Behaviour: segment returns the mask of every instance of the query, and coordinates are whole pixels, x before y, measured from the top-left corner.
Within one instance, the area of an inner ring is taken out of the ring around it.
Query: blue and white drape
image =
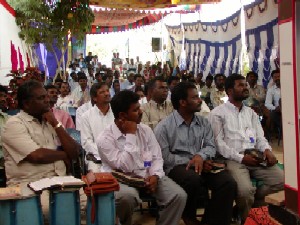
[[[259,82],[263,84],[266,87],[271,77],[271,71],[277,68],[276,61],[278,57],[278,5],[276,0],[258,0],[253,3],[244,7],[245,13],[245,21],[246,43],[250,65],[250,69],[258,73],[259,77]]]
[[[227,75],[234,73],[239,72],[240,64],[241,39],[240,14],[240,10],[231,16],[221,21],[209,23],[199,21],[192,23],[183,23],[184,33],[182,32],[179,36],[176,30],[180,28],[180,26],[175,27],[167,26],[176,57],[181,56],[179,51],[183,46],[186,57],[186,70],[192,71],[196,74],[202,72],[205,78],[209,74],[223,73]]]

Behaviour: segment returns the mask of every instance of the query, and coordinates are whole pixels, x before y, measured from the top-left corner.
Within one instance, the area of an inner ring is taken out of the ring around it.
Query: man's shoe
[[[184,217],[182,218],[185,224],[186,225],[201,225],[201,222],[195,218],[188,218]]]

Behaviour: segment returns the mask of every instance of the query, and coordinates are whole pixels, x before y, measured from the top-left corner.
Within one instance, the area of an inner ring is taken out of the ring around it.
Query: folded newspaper
[[[28,185],[33,191],[38,192],[39,192],[46,189],[50,189],[61,188],[61,189],[66,188],[71,188],[84,186],[85,184],[83,181],[72,176],[55,176],[57,177],[48,178],[44,178],[40,180],[34,182],[30,182]]]

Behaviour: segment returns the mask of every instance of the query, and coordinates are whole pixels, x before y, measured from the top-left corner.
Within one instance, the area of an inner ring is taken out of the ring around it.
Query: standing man
[[[268,194],[282,190],[284,185],[283,172],[279,167],[275,165],[277,161],[268,142],[265,138],[258,116],[252,109],[244,105],[243,102],[249,95],[249,91],[244,77],[235,73],[227,78],[225,84],[225,89],[229,99],[227,102],[215,108],[210,114],[209,119],[212,125],[218,152],[226,159],[228,170],[237,182],[238,186],[238,194],[236,199],[236,203],[243,223],[253,205],[258,206],[264,203],[264,197]],[[264,167],[259,160],[250,154],[245,153],[246,150],[255,150],[261,152],[266,164]],[[257,188],[253,186],[250,177],[263,181],[263,185]]]
[[[148,84],[148,91],[151,91],[152,95],[151,94],[151,99],[149,102],[142,105],[141,108],[143,111],[142,123],[143,123],[149,126],[153,129],[154,129],[156,125],[173,111],[173,107],[170,101],[166,100],[168,95],[168,88],[167,84],[163,78],[161,77],[156,77],[155,79],[150,81]]]
[[[22,110],[16,116],[12,116],[7,122],[2,131],[2,140],[4,151],[7,182],[7,186],[25,185],[29,182],[36,181],[44,177],[62,176],[66,175],[66,165],[69,169],[71,160],[77,159],[79,151],[79,146],[67,133],[60,122],[58,122],[54,115],[50,110],[49,98],[47,92],[43,87],[41,83],[33,80],[29,80],[19,87],[17,96],[19,107]],[[58,151],[59,144],[62,150]]]
[[[224,103],[224,97],[227,97],[224,86],[226,78],[224,74],[216,74],[214,78],[215,86],[215,88],[211,91],[210,96],[211,102],[214,108]]]
[[[202,102],[199,96],[195,85],[187,82],[183,82],[174,87],[171,97],[172,104],[175,110],[155,127],[154,133],[161,147],[164,161],[164,169],[167,175],[183,188],[186,192],[188,196],[187,202],[182,217],[186,225],[199,225],[200,223],[196,218],[197,203],[197,198],[203,188],[203,180],[212,192],[211,197],[205,209],[205,213],[201,224],[216,225],[229,225],[231,221],[232,207],[236,192],[236,183],[230,175],[225,170],[218,173],[211,173],[213,161],[210,159],[214,157],[216,152],[212,129],[207,119],[203,117],[195,115],[195,113],[200,111]]]
[[[82,145],[86,152],[87,165],[88,171],[98,172],[100,171],[101,163],[101,158],[100,158],[96,143],[96,140],[99,135],[106,127],[114,122],[114,117],[110,105],[110,101],[111,99],[108,87],[105,83],[97,83],[92,86],[90,91],[91,99],[93,100],[94,106],[83,114],[81,120],[81,129],[80,127],[81,135],[81,141]]]
[[[146,181],[146,190],[156,198],[159,206],[163,206],[156,224],[161,225],[172,225],[179,224],[182,212],[186,203],[186,193],[174,182],[165,175],[163,169],[163,161],[160,148],[152,131],[148,126],[141,124],[142,112],[138,103],[139,97],[136,93],[128,90],[124,90],[114,96],[111,102],[112,111],[115,117],[115,122],[106,128],[102,134],[97,140],[97,144],[103,165],[103,171],[110,171],[113,169],[119,169],[125,172],[131,172],[136,175],[143,177]],[[140,200],[137,188],[130,187],[124,184],[120,184],[120,190],[115,192],[116,200],[116,211],[122,225],[132,225],[132,215]]]

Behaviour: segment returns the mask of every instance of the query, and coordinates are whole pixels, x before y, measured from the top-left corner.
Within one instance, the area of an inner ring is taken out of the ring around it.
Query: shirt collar
[[[94,104],[93,109],[94,107],[94,111],[95,109],[97,113],[98,112],[101,116],[107,116],[108,115],[112,113],[111,107],[109,105],[109,109],[106,114],[107,115],[104,115],[100,109],[98,108],[96,104]]]
[[[234,105],[228,100],[225,104],[227,108],[231,110],[232,111],[236,112],[240,112],[239,108],[238,108]],[[244,103],[242,103],[242,106],[241,111],[243,111],[245,107]]]
[[[38,119],[37,119],[34,117],[30,115],[26,112],[22,110],[20,110],[19,114],[16,114],[20,116],[27,121],[32,122],[30,121],[34,121],[39,122]]]
[[[176,109],[175,111],[174,109],[173,113],[174,119],[177,127],[178,127],[183,124],[185,124],[185,120],[183,118]],[[196,124],[200,125],[200,122],[197,116],[195,114],[191,123],[191,125],[195,125]]]
[[[112,134],[115,140],[117,140],[122,137],[126,137],[126,135],[122,133],[115,123],[115,121],[111,126],[111,128]],[[140,125],[138,123],[137,128],[138,131],[140,126]]]
[[[165,101],[161,104],[156,103],[155,101],[151,99],[149,102],[150,104],[156,106],[157,108],[158,109],[167,107],[166,106],[166,101]]]

